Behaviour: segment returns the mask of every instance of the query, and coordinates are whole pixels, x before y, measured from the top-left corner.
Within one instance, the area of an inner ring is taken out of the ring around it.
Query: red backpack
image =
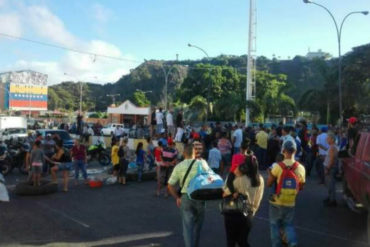
[[[294,204],[297,195],[300,189],[299,183],[300,184],[298,176],[294,173],[300,163],[296,162],[291,166],[287,166],[282,162],[281,161],[278,165],[282,168],[283,171],[278,182],[276,189],[276,193],[280,201],[281,202],[285,204]]]

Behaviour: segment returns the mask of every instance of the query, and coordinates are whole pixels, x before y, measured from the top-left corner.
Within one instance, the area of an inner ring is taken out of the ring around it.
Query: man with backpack
[[[176,200],[176,205],[180,208],[182,221],[184,242],[186,247],[195,247],[199,246],[200,238],[200,232],[203,224],[205,213],[205,201],[199,200],[191,200],[187,194],[187,190],[189,183],[197,174],[197,168],[200,164],[205,170],[209,169],[206,160],[200,160],[195,158],[195,150],[192,144],[185,145],[183,153],[185,160],[178,164],[173,171],[168,183],[168,189],[170,193]],[[176,191],[176,185],[180,186],[180,191]]]
[[[272,247],[281,246],[282,237],[281,236],[281,229],[284,232],[289,246],[298,246],[295,230],[293,224],[295,205],[296,197],[299,191],[302,189],[305,182],[305,167],[295,160],[295,155],[297,148],[295,141],[288,140],[283,143],[282,149],[284,157],[282,162],[274,164],[268,178],[267,184],[269,187],[276,186],[275,192],[271,198],[269,212]]]

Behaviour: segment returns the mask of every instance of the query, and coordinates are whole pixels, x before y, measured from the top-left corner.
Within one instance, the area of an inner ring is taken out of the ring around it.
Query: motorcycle
[[[14,168],[17,168],[21,174],[27,174],[28,172],[26,166],[26,155],[29,150],[30,149],[28,144],[17,143],[15,144],[8,144],[8,147],[4,150],[2,156],[0,153],[0,167],[1,173],[5,176],[12,172]]]
[[[90,145],[87,151],[87,160],[90,161],[94,159],[97,159],[99,163],[103,166],[106,166],[110,164],[110,157],[105,148],[103,143],[99,141],[98,142],[98,143],[94,145]]]

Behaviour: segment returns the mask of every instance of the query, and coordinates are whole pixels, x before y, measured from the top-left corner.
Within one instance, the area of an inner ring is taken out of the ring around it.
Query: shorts
[[[119,177],[126,177],[128,165],[129,162],[125,159],[121,159],[120,161],[119,168]]]
[[[159,167],[161,166],[162,162],[163,161],[155,161],[156,166]]]
[[[161,166],[160,169],[160,183],[165,186],[166,186],[171,175],[174,168],[174,166],[170,166],[166,167],[167,166]]]
[[[73,165],[73,163],[71,162],[65,162],[67,163],[62,163],[58,164],[58,170],[63,171],[68,171],[72,169]]]
[[[42,166],[32,166],[32,174],[39,175],[41,174],[42,170]]]

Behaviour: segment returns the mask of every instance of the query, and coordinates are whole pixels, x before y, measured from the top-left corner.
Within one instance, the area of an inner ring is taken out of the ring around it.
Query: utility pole
[[[120,94],[108,94],[105,96],[110,97],[111,97],[114,105],[115,105],[115,101],[116,103],[115,98],[116,96],[120,96]]]

